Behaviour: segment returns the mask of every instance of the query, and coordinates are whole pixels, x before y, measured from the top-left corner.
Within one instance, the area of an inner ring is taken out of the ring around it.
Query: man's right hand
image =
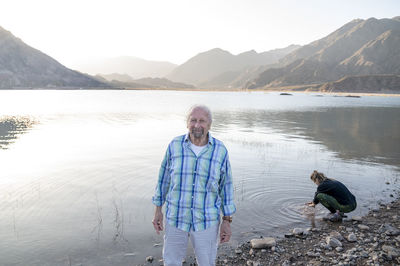
[[[162,208],[161,206],[157,206],[156,208],[154,217],[152,222],[155,230],[157,234],[160,234],[160,231],[163,231],[163,217]]]

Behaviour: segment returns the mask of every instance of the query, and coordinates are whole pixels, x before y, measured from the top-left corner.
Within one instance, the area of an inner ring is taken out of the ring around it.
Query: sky
[[[124,56],[133,56],[149,60],[166,61],[180,65],[197,54],[217,47],[236,54],[251,50],[262,52],[295,44],[304,45],[324,37],[350,21],[357,18],[366,19],[372,17],[379,18],[391,18],[400,15],[400,0],[394,0],[237,0],[65,0],[0,0],[0,26],[9,31],[27,44],[45,53],[68,67],[75,67],[87,61],[102,58]]]

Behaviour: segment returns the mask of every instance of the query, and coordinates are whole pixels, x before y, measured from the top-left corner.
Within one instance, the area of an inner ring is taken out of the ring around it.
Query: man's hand
[[[154,228],[157,234],[160,234],[160,231],[163,231],[163,217],[162,208],[161,206],[157,206],[156,208],[154,217],[152,221]]]
[[[228,242],[230,239],[232,232],[231,234],[231,230],[230,223],[227,221],[223,220],[220,227],[220,243]]]
[[[315,207],[315,206],[314,202],[307,202],[306,205],[308,205],[310,207]]]

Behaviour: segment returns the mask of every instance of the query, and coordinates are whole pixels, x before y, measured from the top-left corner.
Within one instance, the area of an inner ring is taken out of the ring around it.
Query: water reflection
[[[370,108],[330,108],[325,110],[296,112],[296,111],[277,112],[259,111],[253,111],[229,113],[215,113],[215,120],[214,129],[218,131],[224,131],[229,127],[234,127],[236,126],[248,131],[256,131],[260,133],[267,133],[274,129],[284,134],[289,138],[297,138],[301,136],[307,139],[323,144],[330,150],[336,153],[341,159],[351,159],[395,165],[398,165],[400,154],[400,108],[368,107]]]
[[[0,149],[7,149],[8,145],[15,142],[19,135],[24,133],[33,126],[36,122],[32,119],[28,117],[14,116],[2,116],[4,117],[0,117]]]

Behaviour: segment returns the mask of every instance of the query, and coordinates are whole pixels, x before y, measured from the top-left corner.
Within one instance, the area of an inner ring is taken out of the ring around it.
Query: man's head
[[[187,117],[187,127],[189,131],[191,137],[195,139],[201,139],[205,137],[207,137],[208,132],[210,129],[212,121],[212,117],[211,112],[209,108],[203,105],[194,105],[189,109]]]

